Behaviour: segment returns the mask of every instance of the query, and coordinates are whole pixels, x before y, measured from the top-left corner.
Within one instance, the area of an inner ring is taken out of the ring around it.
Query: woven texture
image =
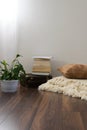
[[[56,77],[50,80],[48,80],[48,82],[43,84],[38,87],[39,90],[42,90],[54,92],[63,93],[64,95],[68,95],[73,97],[77,97],[82,99],[87,100],[87,80],[83,80],[69,79],[62,76],[58,77]]]

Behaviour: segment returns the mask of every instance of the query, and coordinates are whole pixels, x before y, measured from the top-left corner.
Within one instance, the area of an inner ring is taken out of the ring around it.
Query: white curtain
[[[0,0],[0,60],[4,59],[8,61],[9,62],[11,61],[16,54],[17,52],[17,24],[18,20],[17,22],[18,14],[18,0]]]

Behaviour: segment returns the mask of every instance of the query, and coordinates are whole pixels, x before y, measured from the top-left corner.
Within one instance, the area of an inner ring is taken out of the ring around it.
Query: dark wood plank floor
[[[0,130],[87,130],[87,101],[82,101],[79,99],[66,96],[65,96],[62,94],[60,94],[49,92],[38,91],[37,89],[33,88],[25,88],[21,87],[18,92],[14,93],[4,93],[0,92]]]

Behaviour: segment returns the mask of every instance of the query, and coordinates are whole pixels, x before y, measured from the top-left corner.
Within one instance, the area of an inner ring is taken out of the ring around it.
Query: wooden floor
[[[1,93],[0,91],[0,130],[87,130],[87,101],[82,101],[79,99],[66,96],[62,95],[64,94],[60,94],[49,92],[42,92],[44,91],[39,92],[37,89],[29,88],[22,88],[16,93]]]

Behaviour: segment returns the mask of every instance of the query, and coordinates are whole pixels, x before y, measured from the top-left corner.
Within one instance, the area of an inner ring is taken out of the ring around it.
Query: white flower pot
[[[4,92],[16,92],[18,88],[18,80],[1,80],[1,91]]]

